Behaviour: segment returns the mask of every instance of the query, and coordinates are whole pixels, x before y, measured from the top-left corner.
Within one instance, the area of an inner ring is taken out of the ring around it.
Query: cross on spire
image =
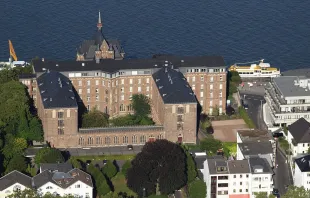
[[[99,11],[98,20],[97,27],[100,31],[102,27],[101,16],[100,9]]]

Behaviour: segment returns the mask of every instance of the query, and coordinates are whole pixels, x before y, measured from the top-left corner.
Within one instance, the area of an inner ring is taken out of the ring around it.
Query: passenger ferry
[[[235,63],[234,65],[230,66],[229,71],[237,71],[239,74],[241,78],[249,78],[253,77],[257,78],[272,77],[278,77],[281,75],[280,70],[280,69],[272,67],[271,68],[269,63],[263,63],[264,59],[263,59],[259,61],[257,61],[246,63]],[[251,64],[246,66],[244,64]],[[258,64],[256,63],[255,65],[255,62],[258,62]]]

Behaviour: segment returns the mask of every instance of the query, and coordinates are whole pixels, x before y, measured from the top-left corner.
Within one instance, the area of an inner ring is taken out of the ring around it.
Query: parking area
[[[143,145],[136,145],[138,146],[133,146],[131,151],[127,146],[116,146],[110,147],[92,148],[65,148],[59,149],[62,151],[67,151],[69,152],[71,156],[78,156],[97,155],[128,155],[135,154],[139,153],[142,149]]]
[[[218,121],[213,121],[212,124],[214,131],[214,135],[213,133],[214,138],[222,141],[223,142],[236,142],[236,133],[237,129],[243,129],[247,128],[247,127],[243,119],[238,119],[234,120],[230,120]]]

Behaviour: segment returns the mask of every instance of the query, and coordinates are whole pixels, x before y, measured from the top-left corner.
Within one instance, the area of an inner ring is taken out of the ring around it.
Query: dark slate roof
[[[295,142],[298,143],[310,143],[310,123],[303,118],[301,118],[292,124],[288,126],[288,129],[291,134],[293,137]]]
[[[162,58],[151,58],[149,59],[127,59],[119,60],[105,59],[101,60],[98,64],[94,61],[51,61],[45,60],[43,63],[42,60],[37,60],[33,61],[34,69],[36,73],[40,72],[44,72],[43,68],[55,71],[63,72],[68,71],[91,71],[96,70],[108,72],[115,72],[122,69],[126,70],[141,69],[145,69],[160,68],[165,65],[166,60]],[[168,61],[170,66],[171,64],[175,69],[181,67],[197,67],[201,66],[208,67],[221,67],[225,66],[224,61],[222,57],[214,56],[202,56],[184,57],[185,61],[182,63],[183,58],[173,56],[171,57],[176,57],[170,62]],[[88,53],[89,46],[86,51]],[[81,66],[83,62],[84,66]]]
[[[78,181],[80,181],[91,187],[93,187],[91,176],[81,170],[77,169],[73,169],[67,172],[58,172],[56,171],[54,172],[47,170],[33,177],[33,181],[35,188],[39,188],[49,182],[50,182],[64,189],[70,186]]]
[[[308,156],[304,156],[300,158],[295,159],[295,162],[298,166],[302,173],[303,172],[310,172],[310,155],[306,155]]]
[[[271,144],[272,143],[268,141],[266,142],[254,142],[238,143],[238,145],[243,155],[251,155],[268,154],[273,153],[273,149]]]
[[[263,169],[263,172],[261,173],[269,173],[273,174],[273,172],[268,162],[265,158],[254,157],[250,157],[252,158],[249,158],[249,160],[251,171],[252,173],[256,173],[255,170],[256,169]],[[256,174],[262,174],[260,173],[256,172],[258,173]]]
[[[226,174],[230,173],[228,172],[229,170],[227,166],[227,161],[226,161],[223,159],[209,159],[207,160],[210,174]],[[227,171],[219,172],[218,173],[217,168],[218,166],[227,167]]]
[[[46,170],[62,172],[67,172],[73,169],[72,165],[70,163],[66,162],[67,163],[41,163],[40,166],[40,171],[43,172]]]
[[[153,77],[163,101],[167,104],[186,103],[196,103],[197,101],[195,95],[189,85],[186,79],[181,72],[175,70],[170,68],[169,66],[162,68],[158,71],[153,74]]]
[[[194,158],[196,165],[197,169],[204,169],[204,163],[207,158],[207,156],[195,156]]]
[[[39,90],[41,95],[41,99],[45,109],[52,108],[76,108],[77,104],[75,96],[73,92],[73,88],[71,82],[67,77],[62,74],[58,72],[52,71],[47,71],[39,77],[37,78],[37,82]]]
[[[14,170],[6,175],[0,178],[0,191],[1,191],[17,183],[19,183],[25,186],[26,187],[31,188],[32,186],[32,178],[20,172]]]
[[[36,74],[20,74],[19,77],[19,79],[27,79],[36,78]]]
[[[95,40],[85,40],[81,43],[83,44],[78,48],[78,52],[79,54],[83,54],[86,55],[88,51],[90,46],[95,45]]]
[[[153,57],[154,59],[163,60],[167,60],[177,67],[191,67],[195,66],[199,67],[225,67],[225,63],[223,57],[221,56],[183,56],[165,55],[154,55]]]
[[[250,168],[248,160],[233,160],[231,161],[227,161],[229,169],[229,172],[233,174],[236,173],[242,174],[243,173],[251,173]]]
[[[108,132],[115,132],[124,131],[128,132],[130,131],[134,132],[141,131],[146,131],[155,130],[160,131],[164,129],[164,127],[162,126],[156,125],[154,126],[135,126],[117,127],[112,127],[94,128],[79,128],[79,133],[94,133],[103,132],[101,133]]]
[[[99,45],[100,46],[105,38],[104,37],[103,33],[102,33],[101,29],[98,29],[95,33],[93,37],[94,42],[95,40],[95,45]]]

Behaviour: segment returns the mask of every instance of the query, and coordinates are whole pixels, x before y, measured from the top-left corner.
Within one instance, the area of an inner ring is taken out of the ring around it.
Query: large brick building
[[[45,140],[49,142],[56,147],[64,148],[85,147],[96,147],[112,145],[143,144],[147,141],[164,138],[174,142],[179,141],[186,143],[196,143],[197,125],[197,116],[201,111],[210,115],[216,106],[220,113],[224,113],[226,105],[226,72],[223,58],[218,56],[185,57],[165,56],[157,56],[150,59],[115,60],[87,61],[80,62],[72,61],[34,61],[34,70],[37,79],[20,79],[23,83],[27,84],[38,109],[38,113],[43,123]],[[108,114],[112,117],[132,113],[131,96],[136,93],[142,93],[149,97],[151,101],[153,119],[157,124],[153,126],[96,128],[86,129],[78,128],[79,107],[83,104],[88,110],[95,108]]]

